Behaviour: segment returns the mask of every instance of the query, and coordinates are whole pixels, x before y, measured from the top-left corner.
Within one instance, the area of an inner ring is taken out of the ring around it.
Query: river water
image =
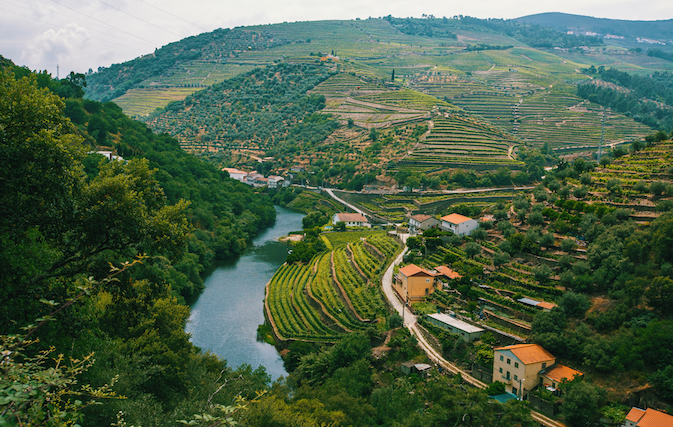
[[[208,350],[226,360],[229,367],[237,367],[244,363],[256,368],[261,365],[265,367],[272,380],[287,375],[281,359],[274,346],[257,341],[257,326],[264,322],[263,303],[266,284],[286,259],[288,247],[285,243],[278,242],[278,238],[287,235],[288,231],[301,230],[303,214],[276,206],[277,218],[274,226],[262,232],[240,258],[223,263],[205,279],[205,289],[191,308],[191,314],[185,330],[191,334],[191,342],[204,350]]]

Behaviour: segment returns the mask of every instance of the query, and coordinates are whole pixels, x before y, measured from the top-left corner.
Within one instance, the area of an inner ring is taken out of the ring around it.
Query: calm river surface
[[[277,217],[275,226],[262,232],[241,257],[219,266],[205,281],[205,289],[191,309],[191,314],[185,330],[192,335],[191,342],[204,350],[208,350],[226,360],[229,367],[236,367],[247,362],[253,368],[263,365],[274,380],[283,375],[287,375],[280,357],[274,347],[266,343],[257,341],[257,326],[264,322],[263,303],[266,285],[276,271],[285,261],[288,248],[286,244],[278,242],[278,238],[284,236],[290,231],[301,230],[303,214],[295,212],[276,206]]]

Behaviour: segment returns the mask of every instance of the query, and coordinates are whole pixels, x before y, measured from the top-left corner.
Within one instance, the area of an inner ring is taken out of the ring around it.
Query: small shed
[[[409,361],[402,364],[400,368],[403,374],[408,375],[413,373],[417,373],[422,376],[428,376],[432,367],[430,364],[414,363],[413,361]]]
[[[486,331],[483,329],[443,313],[438,313],[436,314],[431,314],[427,315],[429,322],[436,326],[449,331],[449,332],[460,335],[463,340],[469,342],[479,338]]]

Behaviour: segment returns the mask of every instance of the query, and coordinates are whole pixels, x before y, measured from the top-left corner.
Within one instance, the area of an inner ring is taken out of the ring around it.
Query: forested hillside
[[[106,69],[99,69],[98,72],[87,76],[88,82],[87,96],[91,99],[106,102],[119,96],[134,88],[143,87],[151,82],[146,80],[162,75],[187,72],[184,67],[192,61],[203,61],[207,63],[224,63],[244,50],[262,50],[281,45],[286,42],[266,32],[255,32],[238,29],[219,29],[214,31],[191,37],[169,44],[154,52],[122,64],[115,64]],[[195,80],[190,86],[203,86],[201,82]]]
[[[597,79],[588,82],[578,86],[578,95],[600,105],[611,108],[653,128],[668,131],[673,130],[673,74],[669,72],[656,72],[649,76],[636,76],[610,68],[606,70],[604,68],[586,70],[590,74],[596,75]]]
[[[331,72],[327,67],[319,65],[297,65],[282,63],[266,68],[259,68],[216,85],[188,97],[184,101],[172,103],[164,110],[149,117],[146,122],[156,130],[172,134],[179,140],[194,147],[205,148],[215,144],[230,147],[236,147],[244,143],[249,148],[270,149],[287,137],[290,129],[304,119],[308,115],[325,107],[325,100],[323,96],[308,96],[306,92],[330,76]]]
[[[44,73],[37,76],[3,59],[0,77],[0,157],[4,165],[1,173],[0,214],[0,330],[3,361],[0,378],[1,419],[5,425],[111,425],[121,415],[140,425],[166,425],[197,412],[223,380],[240,379],[211,401],[230,404],[236,394],[255,398],[255,390],[265,387],[269,377],[262,371],[253,372],[248,368],[224,372],[226,363],[193,347],[183,329],[190,310],[178,300],[197,291],[201,284],[200,273],[214,257],[226,258],[241,252],[251,236],[274,220],[274,210],[268,200],[179,149],[177,142],[166,136],[156,136],[143,125],[128,119],[117,106],[74,98],[63,99],[51,92],[82,95],[78,75],[57,82]],[[121,149],[125,161],[105,161],[102,155],[90,154],[97,140]],[[105,404],[93,407],[94,400]]]

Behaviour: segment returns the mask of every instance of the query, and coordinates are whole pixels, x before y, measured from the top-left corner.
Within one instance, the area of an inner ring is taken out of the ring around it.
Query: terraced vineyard
[[[602,113],[601,108],[574,95],[576,87],[555,81],[551,87],[539,78],[522,73],[510,71],[506,72],[498,71],[485,73],[477,78],[468,79],[441,74],[418,79],[415,85],[418,89],[436,97],[445,99],[471,113],[478,115],[499,128],[514,135],[524,142],[534,146],[540,146],[545,143],[553,148],[568,149],[595,149],[600,141]],[[648,127],[622,115],[608,112],[606,116],[604,137],[607,144],[617,143],[638,138],[652,131]]]
[[[472,118],[463,117],[453,114],[439,115],[433,119],[433,126],[428,136],[414,148],[413,152],[406,158],[404,162],[423,162],[447,165],[464,165],[468,164],[496,168],[502,166],[510,166],[520,164],[515,159],[513,152],[514,148],[518,145],[518,141],[501,130]]]
[[[391,90],[378,83],[369,81],[349,73],[340,73],[323,82],[310,92],[326,96],[326,107],[322,112],[336,115],[344,121],[352,119],[355,124],[362,127],[381,127],[416,121],[424,118],[432,107],[439,104],[447,106],[450,105],[433,97],[409,90]]]
[[[371,323],[386,315],[385,304],[379,288],[381,273],[400,248],[394,240],[383,233],[370,231],[366,233],[330,233],[338,242],[334,250],[320,253],[307,265],[294,264],[282,266],[268,284],[265,304],[267,316],[271,322],[277,337],[282,340],[300,340],[322,342],[334,342],[346,333],[367,328]]]

